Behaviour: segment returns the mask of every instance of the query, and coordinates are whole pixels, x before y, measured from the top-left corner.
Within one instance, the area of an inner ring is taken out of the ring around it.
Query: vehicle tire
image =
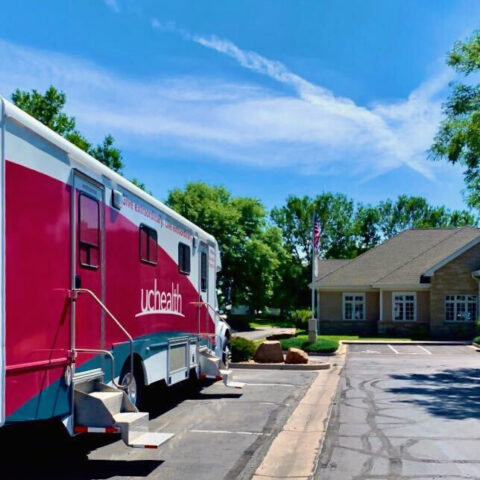
[[[226,337],[223,347],[222,356],[222,361],[225,369],[228,369],[230,364],[231,357],[230,342],[230,337]]]
[[[124,391],[128,396],[131,402],[139,409],[144,405],[145,399],[145,386],[143,370],[141,366],[138,362],[134,362],[134,367],[133,376],[130,370],[130,362],[127,361],[122,370],[122,375],[121,373],[119,384],[124,386],[128,385]]]

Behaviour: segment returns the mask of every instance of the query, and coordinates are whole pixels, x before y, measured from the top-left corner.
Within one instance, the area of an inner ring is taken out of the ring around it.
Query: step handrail
[[[189,303],[198,307],[199,308],[204,305],[207,306],[207,312],[209,307],[212,311],[213,311],[214,315],[219,317],[221,320],[221,315],[217,308],[210,304],[210,303],[203,301],[191,301],[193,302],[189,302]],[[217,336],[220,341],[220,346],[221,346],[220,350],[223,351],[223,341],[222,337],[218,334],[214,333],[211,334],[207,332],[205,332],[201,335],[204,335],[208,337],[214,337],[216,342],[217,340]],[[201,332],[198,333],[201,334]]]
[[[130,381],[127,385],[123,385],[117,384],[117,383],[114,378],[115,366],[115,360],[113,355],[110,351],[102,349],[95,349],[79,348],[74,349],[78,352],[85,353],[101,353],[105,355],[106,356],[108,356],[111,362],[112,376],[112,383],[116,388],[121,389],[125,389],[129,387]]]
[[[104,353],[107,355],[109,355],[112,361],[112,382],[117,388],[126,389],[129,387],[133,379],[134,365],[134,343],[133,338],[130,334],[121,323],[110,311],[102,301],[96,296],[94,292],[88,289],[82,288],[77,288],[73,291],[78,294],[81,293],[86,293],[90,295],[96,302],[107,314],[114,322],[124,334],[128,339],[129,344],[130,348],[130,371],[131,375],[129,381],[124,385],[117,385],[114,379],[115,374],[114,365],[114,358],[112,354],[108,350],[90,349],[94,354],[93,350],[94,350],[98,353]],[[89,349],[78,349],[74,347],[75,350],[85,352]]]

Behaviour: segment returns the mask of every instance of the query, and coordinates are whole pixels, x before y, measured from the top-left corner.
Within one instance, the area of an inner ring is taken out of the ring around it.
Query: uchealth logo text
[[[140,312],[134,316],[137,317],[156,314],[170,314],[184,317],[182,310],[182,296],[180,293],[179,285],[172,283],[170,290],[158,290],[157,285],[157,279],[154,279],[153,289],[141,289],[140,296]]]

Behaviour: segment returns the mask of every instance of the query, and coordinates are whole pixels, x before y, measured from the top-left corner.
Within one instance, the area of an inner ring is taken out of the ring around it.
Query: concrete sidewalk
[[[233,336],[241,337],[250,340],[258,340],[279,333],[286,328],[276,327],[271,328],[267,327],[268,328],[258,328],[254,330],[246,331],[236,331],[232,332]]]
[[[336,359],[330,370],[319,372],[317,377],[310,387],[301,401],[272,443],[265,457],[253,476],[251,480],[280,479],[287,478],[297,480],[310,478],[315,472],[318,460],[322,447],[338,384],[345,359],[344,355],[339,355]]]

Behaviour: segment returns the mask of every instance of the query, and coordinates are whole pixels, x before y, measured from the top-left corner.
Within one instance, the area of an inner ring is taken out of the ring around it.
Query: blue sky
[[[125,175],[143,180],[154,195],[163,200],[170,189],[183,186],[187,181],[198,180],[224,185],[235,194],[259,197],[269,208],[282,203],[288,194],[314,195],[323,191],[342,192],[360,201],[372,203],[404,193],[425,196],[431,203],[463,208],[461,168],[429,161],[425,156],[441,116],[441,107],[454,76],[445,65],[445,55],[455,40],[464,38],[479,26],[480,2],[472,0],[296,0],[188,1],[92,0],[61,2],[51,0],[19,1],[2,4],[2,28],[0,32],[0,94],[8,97],[15,88],[43,90],[52,84],[67,92],[68,112],[76,116],[78,127],[88,138],[98,141],[106,134],[112,132],[126,159]]]

